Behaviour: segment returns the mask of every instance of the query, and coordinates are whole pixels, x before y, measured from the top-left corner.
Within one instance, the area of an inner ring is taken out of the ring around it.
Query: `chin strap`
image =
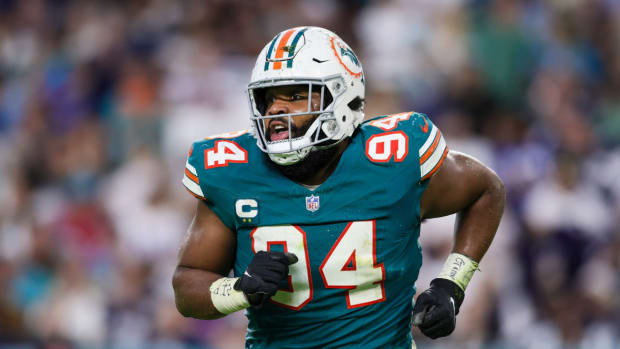
[[[270,159],[275,163],[279,165],[285,166],[292,165],[301,161],[307,157],[313,147],[307,147],[295,151],[283,153],[268,153]]]

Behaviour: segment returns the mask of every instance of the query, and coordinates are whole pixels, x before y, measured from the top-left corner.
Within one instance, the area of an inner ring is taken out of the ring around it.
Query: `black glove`
[[[430,288],[419,295],[415,303],[413,311],[413,324],[419,328],[424,335],[432,339],[447,336],[451,334],[455,328],[457,315],[464,298],[464,291],[455,283],[449,280],[441,278],[437,278],[431,281]]]
[[[234,283],[234,290],[241,290],[247,296],[248,300],[252,306],[260,306],[268,299],[276,293],[282,280],[286,280],[288,275],[288,266],[294,263],[298,260],[295,254],[291,253],[273,252],[259,251],[253,258],[242,276]]]

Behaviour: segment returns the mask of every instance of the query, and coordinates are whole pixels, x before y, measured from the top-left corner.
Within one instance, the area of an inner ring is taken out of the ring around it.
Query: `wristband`
[[[463,254],[455,253],[451,253],[447,259],[438,277],[439,278],[447,279],[457,284],[464,292],[475,271],[479,270],[478,263]]]
[[[242,291],[235,290],[233,287],[238,278],[229,278],[225,277],[217,280],[212,283],[209,289],[210,289],[211,300],[215,308],[222,314],[226,315],[249,307],[250,305],[245,295]]]

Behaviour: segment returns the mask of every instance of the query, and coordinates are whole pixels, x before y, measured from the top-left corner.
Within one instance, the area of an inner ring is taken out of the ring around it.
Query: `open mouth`
[[[288,123],[278,120],[274,120],[269,124],[268,135],[268,139],[271,141],[277,141],[284,140],[289,138],[289,133]]]

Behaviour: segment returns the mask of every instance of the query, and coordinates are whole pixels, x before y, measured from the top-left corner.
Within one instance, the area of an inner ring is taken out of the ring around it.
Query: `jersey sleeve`
[[[424,181],[432,177],[442,165],[444,160],[447,155],[449,150],[446,141],[438,127],[432,123],[429,117],[424,114],[418,113],[413,113],[413,129],[414,143],[418,154],[420,170],[420,181]]]
[[[449,150],[446,141],[438,127],[431,122],[426,115],[421,114],[425,126],[421,127],[422,131],[427,130],[427,132],[423,132],[426,136],[422,145],[419,149],[420,168],[421,178],[422,181],[428,179],[439,169],[448,153]]]
[[[441,166],[448,153],[447,143],[438,127],[434,125],[428,116],[415,112],[406,112],[370,119],[367,124],[370,128],[368,140],[366,146],[366,154],[371,161],[379,163],[389,163],[392,156],[395,163],[405,164],[407,168],[412,169],[419,175],[419,181],[424,181],[430,178]]]
[[[194,152],[193,152],[195,144],[193,144],[189,152],[187,160],[185,166],[184,175],[182,181],[183,184],[190,194],[199,199],[206,200],[205,194],[200,184],[199,176],[197,170],[199,166],[199,160]]]
[[[245,131],[231,132],[199,140],[193,143],[188,155],[182,180],[183,185],[190,194],[203,201],[224,224],[234,231],[237,214],[235,203],[239,198],[239,189],[245,185],[247,176],[247,167],[243,165],[248,163],[248,144],[254,145],[255,139]]]

